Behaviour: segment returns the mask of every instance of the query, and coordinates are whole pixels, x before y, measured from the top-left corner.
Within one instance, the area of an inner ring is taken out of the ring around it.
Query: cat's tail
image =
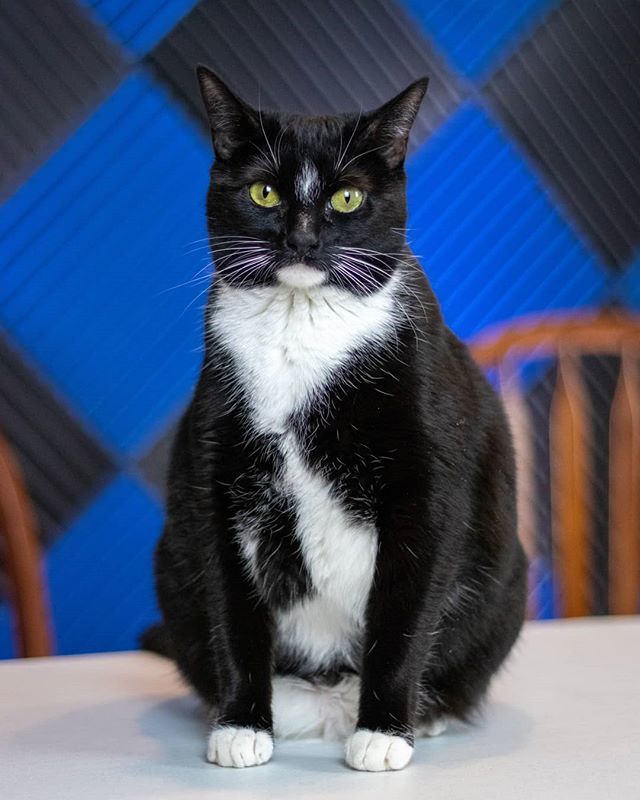
[[[321,738],[331,740],[342,740],[355,730],[360,680],[356,675],[346,674],[334,686],[313,683],[298,677],[275,675],[273,681],[273,702],[274,734],[277,739]]]
[[[167,629],[162,623],[155,623],[145,630],[139,637],[139,642],[142,649],[169,658],[173,658],[172,646]]]
[[[360,691],[360,677],[346,672],[333,686],[311,682],[298,677],[287,675],[275,675],[273,679],[273,713],[274,735],[276,739],[294,739],[321,738],[327,740],[344,740],[355,731],[357,717]],[[447,729],[447,720],[440,716],[418,723],[415,732],[416,736],[437,737]]]

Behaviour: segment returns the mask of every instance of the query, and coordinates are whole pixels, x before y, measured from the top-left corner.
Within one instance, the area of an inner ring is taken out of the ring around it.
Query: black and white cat
[[[217,268],[206,311],[205,357],[197,389],[180,427],[172,456],[167,523],[156,556],[157,589],[168,647],[182,673],[213,711],[207,758],[223,766],[253,766],[271,759],[274,736],[346,738],[346,764],[361,770],[401,769],[411,760],[416,734],[441,732],[447,717],[465,718],[476,708],[522,627],[525,599],[525,558],[516,536],[514,467],[510,435],[501,403],[472,361],[464,345],[446,328],[428,281],[406,244],[405,156],[410,129],[428,83],[420,79],[376,112],[315,118],[260,113],[240,101],[210,70],[199,68],[199,79],[210,121],[215,152],[207,208],[211,250]]]

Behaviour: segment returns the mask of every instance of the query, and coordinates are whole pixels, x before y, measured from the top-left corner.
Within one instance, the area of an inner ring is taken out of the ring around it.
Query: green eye
[[[362,192],[354,186],[345,186],[336,191],[330,198],[330,203],[333,209],[341,213],[351,213],[361,206],[364,198]]]
[[[249,193],[252,200],[256,205],[267,208],[271,208],[280,204],[280,196],[276,189],[272,186],[263,182],[255,182],[249,188]]]

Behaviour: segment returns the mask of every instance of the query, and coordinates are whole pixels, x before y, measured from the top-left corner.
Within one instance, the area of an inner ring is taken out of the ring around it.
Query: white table
[[[5,800],[144,800],[226,797],[235,800],[262,798],[377,800],[423,798],[431,800],[524,800],[531,798],[550,800],[623,800],[640,798],[640,619],[621,618],[529,624],[508,666],[495,683],[483,722],[474,727],[459,726],[437,739],[418,741],[413,762],[404,772],[377,774],[352,772],[342,764],[340,744],[311,741],[279,743],[271,764],[241,771],[208,765],[203,760],[205,727],[199,705],[183,688],[170,662],[148,654],[130,653],[0,663],[0,796]]]

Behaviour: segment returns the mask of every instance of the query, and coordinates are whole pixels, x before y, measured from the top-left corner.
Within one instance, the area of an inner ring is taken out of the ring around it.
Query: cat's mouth
[[[276,277],[280,283],[292,288],[303,289],[313,288],[322,284],[326,281],[327,275],[324,270],[302,263],[295,263],[276,270]]]

